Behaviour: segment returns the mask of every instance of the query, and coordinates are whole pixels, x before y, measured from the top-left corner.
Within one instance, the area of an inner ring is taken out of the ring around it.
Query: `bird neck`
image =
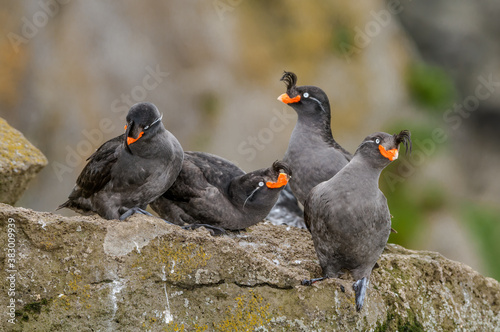
[[[319,136],[323,141],[329,144],[336,144],[332,134],[329,114],[320,114],[319,117],[317,113],[315,114],[298,114],[298,119],[294,130],[313,139]]]
[[[174,136],[167,131],[166,129],[162,128],[158,128],[152,135],[148,136],[144,136],[133,144],[131,147],[133,154],[143,158],[156,158],[161,156],[165,157],[169,157],[172,153],[172,151],[176,150],[180,145]]]
[[[379,168],[375,167],[367,160],[363,156],[359,155],[355,155],[348,165],[351,172],[355,174],[361,182],[368,186],[374,187],[374,188],[378,189],[378,185],[380,176],[383,168]]]

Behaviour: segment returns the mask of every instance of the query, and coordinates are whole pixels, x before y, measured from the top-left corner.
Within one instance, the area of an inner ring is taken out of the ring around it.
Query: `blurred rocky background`
[[[270,1],[255,0],[171,1],[132,1],[25,0],[0,2],[0,116],[21,132],[46,155],[49,163],[32,183],[17,205],[41,211],[52,211],[65,200],[88,156],[104,141],[122,133],[128,108],[136,102],[145,100],[155,103],[164,114],[163,123],[180,141],[185,149],[211,152],[231,160],[247,171],[267,166],[284,155],[295,120],[295,112],[275,99],[286,89],[279,79],[284,70],[295,71],[300,83],[321,86],[329,96],[332,106],[332,125],[335,138],[352,153],[364,137],[373,132],[411,129],[414,141],[413,155],[401,158],[385,171],[380,185],[388,198],[397,234],[391,235],[390,241],[415,249],[437,250],[449,258],[464,262],[486,275],[500,279],[500,206],[500,130],[500,22],[500,3],[490,0],[475,2],[445,0],[397,1]]]

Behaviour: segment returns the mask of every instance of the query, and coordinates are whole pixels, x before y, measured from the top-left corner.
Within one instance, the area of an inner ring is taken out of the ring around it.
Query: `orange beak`
[[[288,183],[288,175],[284,173],[280,173],[276,182],[266,182],[266,186],[269,188],[280,188],[284,186]]]
[[[387,150],[381,145],[379,145],[379,150],[382,155],[391,161],[393,161],[397,159],[398,157],[398,150],[396,147],[395,149]]]
[[[127,137],[127,144],[129,145],[135,142],[139,139],[141,138],[144,133],[145,132],[140,132],[140,133],[137,138],[129,137]]]
[[[144,133],[145,132],[140,132],[140,133],[137,138],[129,137],[127,137],[127,145],[129,145],[135,142],[140,138],[141,138]],[[125,125],[124,128],[124,130],[127,130],[127,125]]]
[[[299,102],[301,98],[300,95],[295,96],[297,97],[292,98],[291,99],[287,93],[284,93],[278,97],[278,100],[286,104],[295,103]]]

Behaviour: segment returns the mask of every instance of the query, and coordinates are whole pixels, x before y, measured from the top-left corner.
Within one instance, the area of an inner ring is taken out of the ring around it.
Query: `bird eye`
[[[260,181],[262,182],[259,182],[259,185],[258,183],[259,187],[260,187],[264,186],[264,182]]]
[[[380,139],[378,137],[375,141],[376,144],[379,144],[380,143]]]
[[[303,95],[304,98],[308,98],[309,97],[309,93],[305,92]]]

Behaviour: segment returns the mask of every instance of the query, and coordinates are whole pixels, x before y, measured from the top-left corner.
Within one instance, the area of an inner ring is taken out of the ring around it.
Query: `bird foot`
[[[315,278],[301,281],[301,285],[308,286],[310,286],[316,282],[324,280],[328,278],[329,277],[322,277],[318,278]]]
[[[137,207],[136,207],[128,210],[120,216],[120,220],[124,220],[134,214],[137,213],[149,216],[155,218],[157,218],[152,214],[145,210]],[[173,223],[161,218],[159,218],[168,224],[174,225]]]
[[[366,297],[366,293],[368,285],[368,280],[365,276],[361,279],[356,281],[353,285],[353,289],[355,293],[356,311],[358,312],[362,309],[365,297]]]
[[[124,220],[130,216],[136,213],[138,213],[149,216],[154,217],[152,214],[138,207],[135,207],[128,210],[120,216],[119,220]]]
[[[206,224],[188,224],[190,225],[181,226],[182,229],[188,229],[193,230],[197,228],[204,227],[210,232],[212,236],[222,235],[227,233],[225,229],[210,225]]]

